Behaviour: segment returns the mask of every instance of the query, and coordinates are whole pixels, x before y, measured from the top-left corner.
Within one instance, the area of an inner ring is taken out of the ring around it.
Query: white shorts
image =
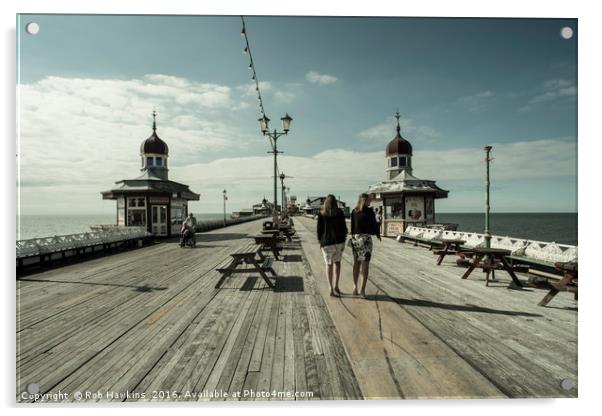
[[[340,262],[342,258],[343,251],[345,247],[345,243],[336,244],[324,246],[321,249],[325,263],[330,265],[334,262]]]

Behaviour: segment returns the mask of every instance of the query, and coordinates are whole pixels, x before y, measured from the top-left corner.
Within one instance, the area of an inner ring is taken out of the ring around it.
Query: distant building
[[[296,215],[299,211],[299,206],[297,202],[297,197],[293,195],[292,195],[288,198],[287,205],[287,211],[288,215]]]
[[[234,218],[250,217],[254,215],[254,210],[252,209],[242,209],[238,211],[234,211],[231,213],[231,217]]]
[[[320,211],[324,203],[326,196],[322,196],[318,197],[315,196],[311,197],[307,197],[304,205],[300,209],[304,214],[311,215],[317,215]],[[337,198],[337,203],[338,207],[342,210],[345,216],[349,216],[349,208],[346,203]]]
[[[270,202],[264,197],[260,204],[254,204],[252,207],[253,214],[258,215],[271,215],[273,208],[274,204]]]
[[[117,201],[116,215],[118,226],[143,226],[154,235],[168,237],[174,235],[179,235],[181,224],[188,214],[188,201],[199,200],[200,195],[191,191],[187,185],[168,180],[168,145],[156,134],[156,114],[153,110],[152,136],[143,141],[140,147],[141,167],[142,174],[134,179],[125,179],[115,182],[117,187],[101,193],[103,198]]]
[[[386,151],[387,166],[386,171],[386,179],[369,187],[368,192],[373,199],[375,208],[384,207],[384,214],[381,233],[386,236],[396,236],[404,231],[407,226],[431,224],[435,222],[435,207],[434,200],[440,198],[447,198],[449,191],[439,188],[433,180],[422,180],[412,175],[412,155],[413,151],[411,143],[400,135],[399,113],[397,113],[397,135],[387,144]]]
[[[291,195],[288,199],[288,201],[287,206],[289,207],[293,206],[297,206],[297,197],[293,195]]]

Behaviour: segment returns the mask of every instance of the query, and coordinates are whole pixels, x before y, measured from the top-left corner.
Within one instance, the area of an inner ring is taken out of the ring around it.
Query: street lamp
[[[285,201],[285,191],[284,180],[286,177],[287,176],[283,173],[282,172],[279,176],[281,183],[281,204],[282,202],[281,216],[284,216],[285,208],[286,210]]]
[[[485,155],[486,171],[485,186],[486,184],[485,211],[485,236],[484,234],[485,242],[485,247],[490,249],[491,245],[491,240],[492,236],[490,232],[490,163],[492,159],[490,156],[490,153],[493,147],[488,145],[484,147]]]
[[[293,119],[286,113],[281,119],[283,130],[280,132],[275,129],[271,133],[269,130],[269,125],[270,119],[265,114],[260,118],[258,120],[260,124],[260,128],[263,135],[269,137],[272,150],[268,152],[274,154],[274,175],[273,179],[274,183],[274,211],[277,207],[277,180],[278,176],[277,171],[277,155],[282,152],[278,151],[277,146],[277,139],[283,135],[287,135],[290,129],[290,126]]]
[[[223,193],[223,217],[224,227],[226,224],[226,200],[228,199],[227,196],[227,192],[224,188]]]

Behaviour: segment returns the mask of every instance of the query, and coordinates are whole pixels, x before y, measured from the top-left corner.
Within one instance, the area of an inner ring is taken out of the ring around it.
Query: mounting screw
[[[40,388],[39,384],[35,383],[31,383],[26,386],[26,389],[29,394],[38,394],[40,390]]]
[[[568,391],[569,390],[571,390],[574,386],[574,384],[572,380],[568,378],[564,378],[566,379],[562,379],[560,383],[561,388]]]

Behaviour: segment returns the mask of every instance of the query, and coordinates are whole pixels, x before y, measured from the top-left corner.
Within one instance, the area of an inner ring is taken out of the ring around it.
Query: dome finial
[[[398,108],[395,116],[395,117],[397,120],[397,125],[396,129],[398,134],[400,133],[400,124],[399,122],[400,116]]]
[[[156,130],[156,111],[154,106],[153,109],[153,114],[152,112],[153,118],[153,125],[152,127],[154,133]]]

